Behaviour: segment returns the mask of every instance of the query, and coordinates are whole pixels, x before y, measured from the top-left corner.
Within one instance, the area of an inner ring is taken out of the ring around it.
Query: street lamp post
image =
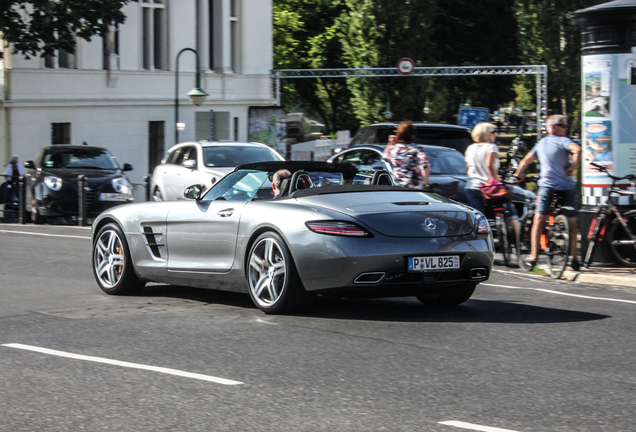
[[[196,106],[200,106],[208,95],[206,92],[201,89],[200,78],[200,73],[199,56],[197,51],[191,48],[184,48],[176,55],[175,80],[175,99],[174,103],[175,107],[175,144],[179,143],[179,63],[180,55],[185,51],[190,51],[194,53],[196,58],[196,65],[195,86],[187,95]]]

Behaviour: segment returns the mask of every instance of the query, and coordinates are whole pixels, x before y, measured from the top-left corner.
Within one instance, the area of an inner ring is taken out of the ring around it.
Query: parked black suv
[[[470,134],[470,129],[462,126],[444,124],[422,123],[414,123],[416,131],[415,143],[446,147],[455,149],[463,154],[472,141]],[[395,134],[395,132],[399,123],[381,123],[365,126],[360,128],[350,143],[349,147],[360,145],[387,145],[389,135]]]

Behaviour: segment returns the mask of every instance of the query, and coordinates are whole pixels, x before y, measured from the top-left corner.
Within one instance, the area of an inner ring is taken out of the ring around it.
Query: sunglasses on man
[[[568,129],[569,127],[569,125],[561,123],[557,123],[555,124],[554,125],[554,126],[558,126],[564,129]]]

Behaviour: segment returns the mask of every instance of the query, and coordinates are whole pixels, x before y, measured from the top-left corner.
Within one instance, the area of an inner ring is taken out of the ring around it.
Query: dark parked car
[[[464,190],[464,185],[468,179],[464,158],[458,151],[449,148],[426,145],[421,145],[431,163],[431,169],[430,182],[435,185],[433,190],[445,196],[464,203],[467,202]],[[382,155],[383,146],[373,145],[363,145],[345,150],[331,157],[328,162],[341,163],[350,163],[358,169],[358,175],[372,178],[374,171],[384,170],[392,173],[391,163]],[[400,185],[396,178],[395,184]]]
[[[103,148],[83,145],[79,146],[69,145],[55,145],[44,148],[35,160],[25,161],[26,210],[34,223],[44,223],[47,217],[76,217],[79,213],[78,177],[82,175],[86,176],[86,215],[90,218],[98,215],[105,210],[122,203],[129,203],[133,201],[133,188],[123,171],[131,171],[133,166],[127,163],[122,168],[111,153]]]
[[[464,154],[465,150],[472,142],[470,134],[470,129],[462,126],[444,124],[422,123],[414,123],[416,131],[415,143],[428,145],[445,147],[455,149]],[[349,148],[359,145],[381,145],[383,146],[387,144],[389,135],[394,135],[399,123],[381,123],[364,126],[360,128],[350,143]]]
[[[428,145],[421,145],[431,163],[430,183],[435,184],[433,191],[447,197],[466,204],[468,202],[465,191],[466,184],[469,180],[466,169],[464,156],[460,152],[453,149]],[[331,157],[328,162],[341,163],[350,163],[358,169],[358,176],[363,176],[369,178],[373,177],[373,172],[382,170],[392,172],[391,164],[384,158],[382,152],[385,146],[375,145],[362,145],[345,150]],[[513,194],[513,202],[521,219],[526,214],[528,207],[534,202],[536,197],[535,193],[516,186],[512,186]]]

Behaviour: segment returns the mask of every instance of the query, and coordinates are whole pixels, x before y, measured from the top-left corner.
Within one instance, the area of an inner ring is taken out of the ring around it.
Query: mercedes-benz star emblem
[[[425,219],[425,226],[430,230],[434,230],[436,229],[436,225],[434,220],[430,218],[426,218],[428,219]]]

